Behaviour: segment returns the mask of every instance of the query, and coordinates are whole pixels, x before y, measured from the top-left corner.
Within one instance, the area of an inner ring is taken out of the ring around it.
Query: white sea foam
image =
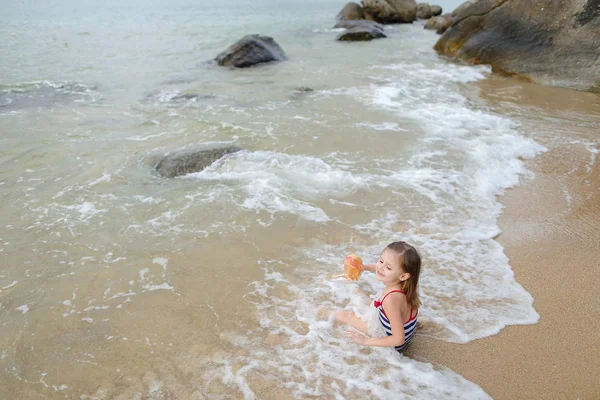
[[[160,133],[143,136],[139,136],[139,135],[125,138],[126,140],[137,141],[147,141],[147,140],[159,137],[165,136],[170,134],[171,133],[164,131],[166,132],[160,132]]]
[[[144,268],[139,271],[139,273],[140,281],[144,281],[145,279],[146,274],[148,274],[149,270],[148,268]]]
[[[397,124],[399,123],[391,122],[377,124],[365,123],[361,123],[357,124],[357,126],[370,128],[375,130],[386,131],[407,131],[407,129],[402,128]]]
[[[162,276],[165,280],[167,276],[168,259],[160,257],[157,257],[152,260],[153,264],[156,264],[161,266],[162,268]]]
[[[586,150],[590,152],[589,160],[586,164],[585,168],[588,175],[592,170],[597,161],[598,155],[600,152],[600,141],[586,141],[576,140],[571,142],[571,144],[580,144],[584,146]]]
[[[12,283],[1,288],[0,289],[1,290],[5,290],[10,288],[14,286],[19,282],[15,280],[15,281],[12,282]]]
[[[143,285],[142,288],[147,290],[149,291],[162,290],[166,290],[173,291],[174,289],[173,287],[168,284],[168,283],[165,282],[159,285]]]
[[[110,182],[112,175],[106,172],[104,172],[101,177],[100,177],[93,181],[88,184],[89,187],[94,186],[100,183],[105,182]]]
[[[22,305],[16,308],[16,310],[22,311],[20,312],[23,314],[24,314],[28,312],[29,310],[29,308],[27,304],[23,305]]]
[[[181,93],[177,90],[162,90],[157,93],[153,96],[160,102],[169,102],[171,101],[179,95]]]
[[[313,33],[338,33],[343,32],[347,29],[343,28],[317,28],[312,30]]]
[[[319,158],[263,151],[256,152],[238,152],[223,158],[201,172],[187,175],[188,179],[195,179],[217,181],[232,181],[244,186],[245,197],[235,201],[243,207],[252,210],[262,210],[272,213],[291,213],[316,222],[323,222],[330,219],[325,212],[311,203],[316,199],[326,196],[340,197],[351,193],[361,187],[367,186],[367,181],[348,172],[331,166]]]
[[[439,84],[443,84],[448,81],[465,83],[477,81],[483,79],[487,73],[491,73],[491,67],[486,65],[475,66],[469,65],[460,65],[448,63],[431,65],[426,65],[422,63],[414,62],[410,63],[401,63],[389,65],[381,65],[372,67],[373,70],[391,70],[400,71],[404,74],[423,80],[427,83]],[[420,87],[428,86],[421,84]]]
[[[79,213],[79,220],[82,222],[87,222],[95,216],[107,212],[107,209],[97,209],[95,204],[91,202],[82,202],[84,203],[74,205],[62,206],[65,209],[75,211]]]

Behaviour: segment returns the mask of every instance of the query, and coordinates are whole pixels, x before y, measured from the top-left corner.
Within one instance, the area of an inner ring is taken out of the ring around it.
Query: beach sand
[[[528,167],[536,174],[533,179],[525,178],[520,186],[507,191],[500,201],[506,207],[498,222],[503,232],[497,239],[504,247],[517,281],[535,298],[534,306],[540,315],[540,322],[534,325],[508,326],[497,335],[461,345],[444,342],[422,336],[415,341],[408,352],[408,356],[453,370],[479,385],[495,399],[600,399],[600,246],[600,169],[591,152],[583,144],[572,143],[550,147],[549,151],[528,162]]]

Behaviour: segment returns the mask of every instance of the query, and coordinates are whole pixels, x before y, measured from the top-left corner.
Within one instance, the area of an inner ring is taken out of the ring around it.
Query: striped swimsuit
[[[395,346],[395,348],[399,353],[406,347],[414,335],[416,329],[417,323],[418,309],[413,317],[413,310],[411,307],[410,317],[408,322],[404,323],[405,342],[399,346]],[[374,307],[378,308],[379,319],[387,335],[390,336],[392,335],[392,331],[391,327],[390,322],[383,308],[383,302],[388,295],[395,292],[399,292],[405,295],[405,293],[399,290],[392,290],[385,295],[381,301],[374,301]]]

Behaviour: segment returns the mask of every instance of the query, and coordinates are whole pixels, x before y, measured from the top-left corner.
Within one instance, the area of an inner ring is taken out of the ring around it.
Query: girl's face
[[[392,283],[398,283],[401,281],[408,279],[409,275],[403,271],[400,265],[400,258],[396,252],[390,249],[386,248],[381,255],[376,264],[376,275],[377,279],[387,284]]]

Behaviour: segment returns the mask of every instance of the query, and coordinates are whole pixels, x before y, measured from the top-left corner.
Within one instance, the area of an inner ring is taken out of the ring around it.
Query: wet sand
[[[540,322],[534,325],[506,327],[497,335],[463,345],[448,343],[421,336],[412,346],[408,355],[416,359],[432,362],[436,366],[449,368],[478,384],[495,399],[600,399],[600,227],[600,169],[591,152],[581,144],[573,143],[551,146],[549,151],[528,162],[528,166],[535,174],[534,179],[524,179],[519,187],[508,190],[500,200],[506,207],[499,221],[503,233],[496,239],[504,246],[517,280],[535,299],[534,307],[540,315]]]

